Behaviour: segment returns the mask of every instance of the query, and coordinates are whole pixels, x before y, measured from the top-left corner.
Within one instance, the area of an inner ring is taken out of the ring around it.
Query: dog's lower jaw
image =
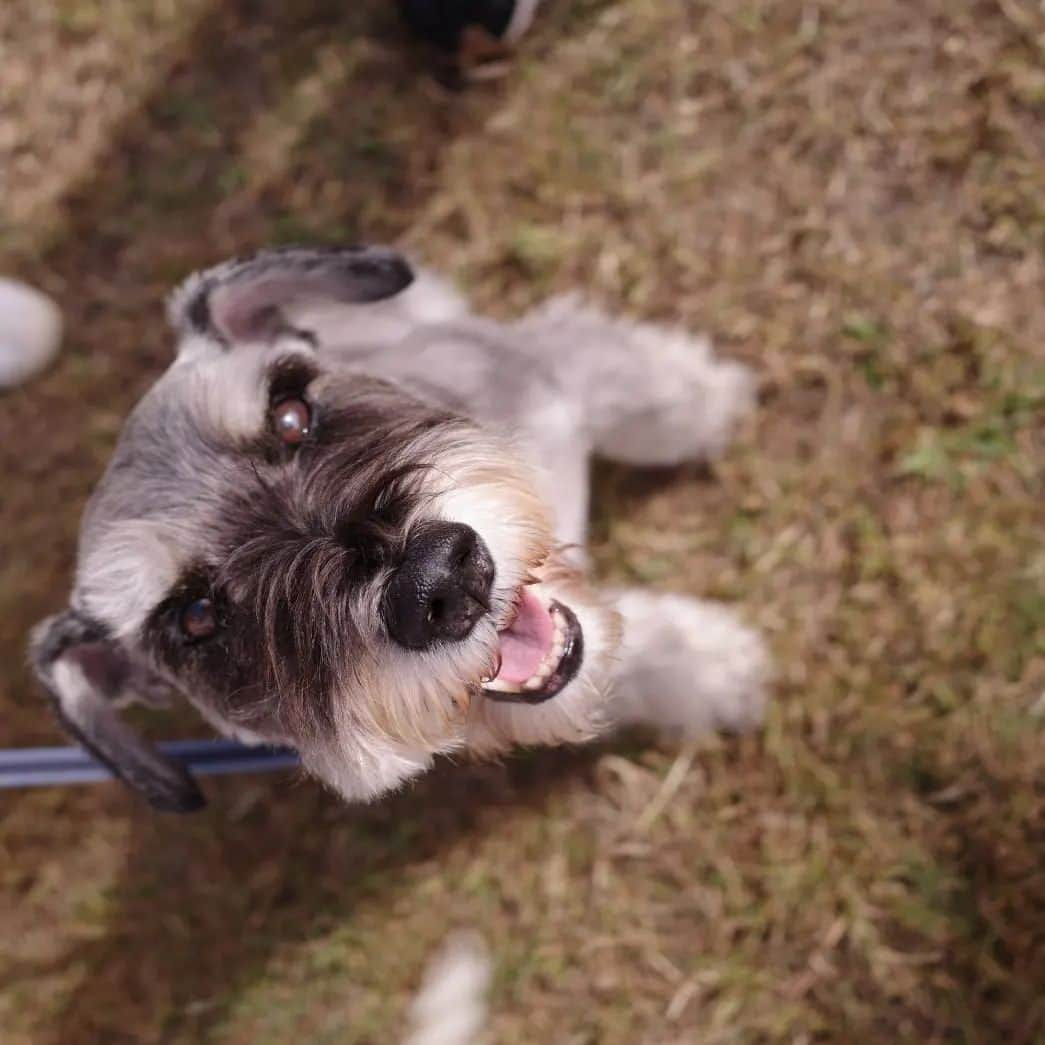
[[[617,611],[598,597],[586,584],[581,574],[560,563],[539,570],[539,581],[530,589],[545,603],[557,601],[568,607],[577,618],[583,636],[584,656],[577,674],[559,693],[539,703],[507,702],[481,693],[470,703],[463,746],[470,752],[481,757],[496,755],[521,745],[555,745],[583,743],[596,737],[611,725],[611,683],[621,632],[621,621]]]

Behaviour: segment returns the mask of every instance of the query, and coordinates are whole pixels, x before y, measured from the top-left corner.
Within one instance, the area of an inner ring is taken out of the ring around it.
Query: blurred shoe
[[[455,52],[459,49],[466,32],[478,30],[500,45],[511,45],[523,35],[531,24],[540,0],[398,0],[401,12],[415,34],[446,51]]]

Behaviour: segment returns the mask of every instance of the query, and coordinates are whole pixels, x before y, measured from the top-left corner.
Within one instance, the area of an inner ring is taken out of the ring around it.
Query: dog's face
[[[302,307],[327,302],[361,305],[398,293],[412,280],[406,263],[390,252],[283,250],[222,266],[192,279],[172,298],[171,317],[180,340],[178,359],[135,409],[83,520],[77,576],[70,610],[42,624],[34,637],[34,662],[67,729],[160,808],[188,809],[202,802],[186,771],[152,749],[114,715],[112,702],[170,688],[184,693],[223,733],[295,746],[309,769],[350,799],[374,796],[427,767],[433,754],[465,748],[486,753],[514,744],[586,740],[602,723],[607,653],[614,643],[614,618],[556,556],[550,522],[529,470],[500,436],[400,387],[361,372],[291,323]]]

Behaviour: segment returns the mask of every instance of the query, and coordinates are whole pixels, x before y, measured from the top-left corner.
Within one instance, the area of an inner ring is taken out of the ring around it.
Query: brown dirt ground
[[[0,797],[0,1023],[4,1043],[395,1041],[425,961],[454,926],[479,927],[497,959],[490,1034],[496,1042],[1045,1041],[1045,351],[1045,12],[1033,0],[554,0],[507,75],[454,94],[436,84],[382,2],[222,0],[8,0],[0,9],[0,269],[34,280],[62,301],[69,333],[60,365],[0,404],[0,744],[55,743],[57,734],[22,666],[26,628],[62,603],[72,568],[77,517],[128,407],[169,358],[159,305],[170,283],[194,267],[259,244],[291,239],[401,241],[456,277],[482,307],[507,315],[556,290],[581,287],[609,307],[704,329],[761,373],[762,410],[722,466],[645,479],[608,467],[599,473],[595,556],[604,576],[730,599],[770,636],[779,669],[765,736],[678,753],[628,742],[592,751],[521,756],[502,768],[448,768],[373,809],[345,809],[308,782],[242,778],[211,785],[212,806],[194,820],[156,818],[113,785]]]

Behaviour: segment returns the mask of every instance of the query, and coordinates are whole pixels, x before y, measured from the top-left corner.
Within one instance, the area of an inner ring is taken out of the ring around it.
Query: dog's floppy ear
[[[167,309],[170,321],[180,337],[195,333],[212,336],[226,344],[242,341],[269,341],[292,326],[287,313],[302,306],[333,303],[356,304],[375,302],[400,292],[414,280],[409,264],[393,250],[375,247],[324,248],[295,246],[265,250],[246,258],[235,259],[189,277],[171,296]]]
[[[154,807],[162,811],[186,813],[201,808],[206,802],[186,767],[160,753],[117,716],[114,701],[128,694],[135,681],[135,669],[122,645],[105,635],[103,628],[70,610],[44,620],[33,632],[30,647],[30,662],[48,694],[60,723],[78,742],[132,788],[142,793]]]

